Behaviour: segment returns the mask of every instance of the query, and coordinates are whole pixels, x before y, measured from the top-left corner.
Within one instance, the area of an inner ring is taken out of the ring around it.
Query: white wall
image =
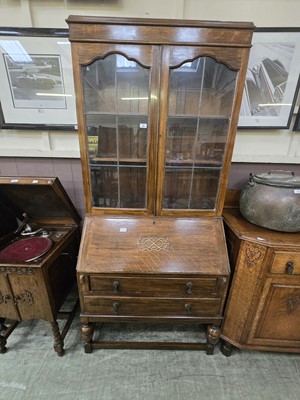
[[[69,0],[0,0],[0,26],[11,27],[26,27],[68,28],[65,20],[70,14],[87,15],[99,15],[164,18],[177,18],[234,21],[252,21],[258,27],[300,27],[300,0],[150,0],[91,0],[87,1]],[[293,132],[292,128],[284,130],[238,130],[233,157],[233,161],[246,162],[300,163],[300,132]],[[79,157],[79,148],[77,134],[73,132],[45,132],[35,131],[31,132],[4,130],[0,130],[0,156],[57,157]],[[294,124],[295,114],[292,119],[291,128]]]

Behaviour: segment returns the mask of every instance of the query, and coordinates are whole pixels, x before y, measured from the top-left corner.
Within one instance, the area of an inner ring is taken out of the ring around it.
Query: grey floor
[[[65,340],[65,355],[59,358],[53,350],[53,343],[50,325],[44,321],[27,321],[20,324],[9,338],[6,353],[0,355],[0,400],[44,400],[48,399],[75,400],[99,399],[104,400],[225,400],[258,399],[271,400],[300,400],[300,355],[264,352],[244,351],[235,350],[230,358],[224,357],[217,346],[214,356],[207,356],[204,351],[166,350],[94,350],[92,354],[85,354],[81,343],[79,315],[77,315]],[[102,331],[96,330],[102,335],[116,336],[122,330],[129,340],[140,335],[149,340],[161,336],[167,339],[175,335],[180,341],[184,336],[191,340],[200,337],[199,327],[136,326],[107,325]]]

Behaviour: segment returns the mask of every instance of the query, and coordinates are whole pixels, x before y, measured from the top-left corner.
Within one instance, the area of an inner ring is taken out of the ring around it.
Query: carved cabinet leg
[[[94,331],[94,324],[92,323],[82,324],[81,330],[82,338],[84,342],[84,347],[85,353],[92,353],[92,339]]]
[[[225,341],[222,341],[221,346],[221,348],[220,348],[223,355],[225,355],[227,357],[231,356],[232,352],[232,350],[233,346],[229,343]]]
[[[207,335],[207,347],[206,354],[208,355],[212,355],[214,352],[215,345],[218,343],[220,337],[221,331],[220,327],[213,325],[209,325],[207,328],[206,337]]]
[[[5,330],[6,330],[6,326],[4,325],[5,321],[5,318],[0,318],[0,333]]]
[[[54,350],[57,352],[58,356],[62,356],[64,353],[64,348],[63,350],[64,344],[64,342],[60,333],[57,321],[53,321],[55,322],[51,322],[51,326],[54,339]]]
[[[5,353],[7,350],[6,345],[7,341],[5,337],[1,334],[1,331],[0,334],[0,353]],[[4,333],[4,330],[3,331]]]
[[[4,324],[5,320],[5,318],[0,318],[0,353],[5,353],[7,349],[6,346],[6,342],[7,344],[6,338],[3,336],[7,328]]]
[[[5,318],[0,318],[0,335],[1,333],[4,334],[5,330],[6,332],[7,327],[5,324],[4,326]]]
[[[5,320],[5,318],[0,318],[0,353],[5,353],[7,349],[6,346],[8,336],[9,337],[16,327],[18,325],[19,321],[11,321],[7,326],[4,324]]]

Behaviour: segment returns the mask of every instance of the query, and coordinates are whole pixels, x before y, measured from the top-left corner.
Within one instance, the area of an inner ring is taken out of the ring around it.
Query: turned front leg
[[[64,348],[63,350],[64,344],[64,342],[60,333],[57,321],[53,321],[55,322],[51,322],[51,326],[54,339],[54,350],[57,352],[58,356],[62,356],[64,353]]]
[[[207,355],[211,355],[214,353],[214,349],[219,340],[221,332],[221,331],[220,327],[213,325],[209,325],[207,329],[207,334],[206,332],[207,340],[207,348],[206,353]]]
[[[94,323],[88,323],[82,325],[81,330],[82,338],[84,342],[84,347],[85,353],[92,353],[92,339],[94,331]]]

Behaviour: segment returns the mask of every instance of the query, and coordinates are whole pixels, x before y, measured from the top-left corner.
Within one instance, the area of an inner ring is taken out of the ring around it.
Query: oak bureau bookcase
[[[93,348],[113,347],[200,348],[212,354],[219,337],[230,271],[223,228],[222,211],[243,89],[253,29],[252,23],[238,23],[179,20],[70,16],[67,21],[69,26],[77,104],[78,124],[87,215],[85,221],[77,268],[81,308],[82,333],[86,352],[91,352]],[[95,322],[199,323],[207,326],[206,343],[132,342],[113,342],[93,340]]]

